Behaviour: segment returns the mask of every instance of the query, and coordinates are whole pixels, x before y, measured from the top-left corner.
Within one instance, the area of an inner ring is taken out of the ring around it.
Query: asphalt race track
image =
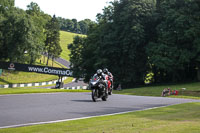
[[[89,84],[82,82],[84,81],[77,80],[79,81],[74,82],[76,81],[66,84],[65,83],[63,87],[65,88],[70,87],[82,86],[86,86]],[[65,66],[68,68],[70,68],[70,62],[65,60],[61,58],[58,58],[54,60],[56,60],[56,61]],[[56,86],[51,86],[51,88],[54,88]],[[48,88],[50,87],[45,87]]]
[[[91,98],[91,93],[46,93],[44,94],[33,94],[11,95],[0,95],[0,128],[14,127],[45,123],[61,120],[66,120],[70,119],[86,117],[110,114],[124,112],[142,110],[150,108],[159,107],[189,102],[200,102],[200,100],[179,99],[175,98],[151,97],[138,96],[122,95],[115,94],[111,96],[109,96],[108,101],[101,101],[100,98],[98,102],[93,102]]]

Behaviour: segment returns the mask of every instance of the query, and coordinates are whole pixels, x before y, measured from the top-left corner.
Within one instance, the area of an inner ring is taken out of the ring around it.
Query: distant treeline
[[[85,19],[78,22],[77,19],[72,19],[72,20],[59,17],[57,18],[60,24],[60,30],[71,32],[81,34],[87,34],[89,27],[89,25],[95,23],[89,19]]]
[[[108,68],[113,74],[115,83],[121,83],[123,87],[130,87],[144,84],[144,80],[147,79],[152,83],[181,82],[200,80],[200,0],[120,0],[112,2],[109,6],[104,8],[103,13],[97,15],[97,22],[90,27],[87,36],[87,38],[75,37],[74,42],[68,47],[71,51],[70,60],[74,70],[74,75],[84,77],[87,82],[90,78],[99,68]]]

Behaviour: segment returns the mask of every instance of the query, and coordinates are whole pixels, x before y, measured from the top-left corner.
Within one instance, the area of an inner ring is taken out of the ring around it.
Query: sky
[[[102,9],[106,6],[106,7],[108,6],[110,1],[114,1],[112,0],[15,0],[15,6],[25,10],[27,9],[27,5],[28,5],[32,2],[34,2],[38,4],[40,8],[43,12],[52,16],[53,16],[55,13],[56,17],[61,17],[67,19],[72,19],[74,18],[78,20],[79,21],[86,19],[90,19],[94,21],[96,20],[96,16],[98,13],[102,13]]]

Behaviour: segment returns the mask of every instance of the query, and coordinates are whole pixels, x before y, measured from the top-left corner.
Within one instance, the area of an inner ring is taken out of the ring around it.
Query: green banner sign
[[[0,77],[1,75],[3,71],[4,70],[0,69]]]

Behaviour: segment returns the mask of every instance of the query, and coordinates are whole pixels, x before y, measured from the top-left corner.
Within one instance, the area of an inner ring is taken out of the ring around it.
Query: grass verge
[[[40,82],[49,81],[57,79],[57,76],[51,75],[47,75],[35,73],[21,72],[15,72],[9,73],[10,72],[6,73],[6,76],[1,76],[0,79],[0,84],[4,85],[5,84],[10,84],[25,83],[29,83]]]
[[[153,109],[149,110],[133,112],[124,114],[110,116],[98,117],[86,119],[71,121],[49,124],[31,126],[15,128],[0,129],[0,133],[14,133],[12,132],[19,133],[59,133],[98,133],[199,133],[200,129],[200,103],[187,103],[185,104],[175,105],[162,108]]]
[[[114,93],[117,94],[135,95],[144,96],[161,96],[161,92],[162,92],[164,88],[168,88],[168,87],[172,89],[170,90],[175,90],[175,89],[179,91],[180,92],[185,92],[183,93],[178,93],[181,94],[176,96],[172,95],[169,97],[184,98],[200,99],[200,93],[199,94],[195,93],[190,93],[188,92],[194,91],[198,92],[198,91],[200,92],[200,82],[196,82],[194,83],[186,83],[182,84],[168,85],[152,86],[141,87],[128,89],[123,89],[120,91],[118,91],[114,90]],[[182,90],[182,88],[186,88],[186,90]]]
[[[30,88],[23,87],[25,88],[0,88],[0,95],[11,94],[23,94],[38,93],[47,93],[62,92],[90,92],[87,90],[74,90],[58,89],[52,89],[38,88],[28,87]]]

